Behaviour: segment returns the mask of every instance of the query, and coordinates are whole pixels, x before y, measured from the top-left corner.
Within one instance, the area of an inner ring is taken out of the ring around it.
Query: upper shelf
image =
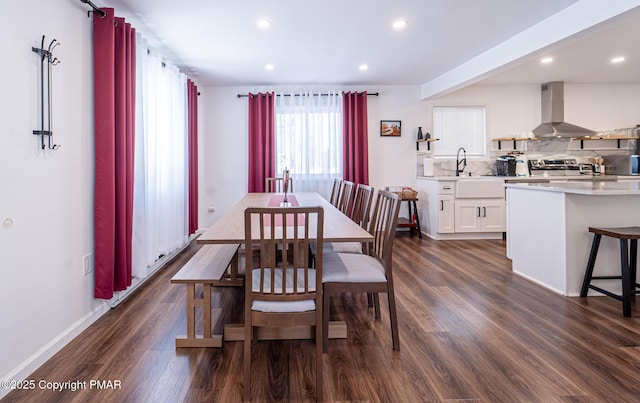
[[[585,136],[577,137],[574,139],[581,140],[627,140],[638,139],[638,137],[637,136],[615,135],[605,135],[601,136]]]
[[[497,141],[498,143],[498,149],[501,150],[501,145],[503,141],[513,141],[513,147],[515,150],[516,146],[516,142],[519,141],[534,141],[538,140],[537,138],[519,137],[504,137],[502,138],[493,138],[492,141]]]
[[[430,143],[436,141],[440,140],[436,138],[430,138],[428,139],[424,139],[416,140],[417,144],[417,152],[419,149],[419,143],[423,142],[427,142],[427,150],[430,150]]]
[[[617,140],[617,147],[619,148],[621,147],[620,142],[622,140],[631,140],[638,139],[638,136],[616,135],[607,135],[603,136],[584,136],[573,138],[580,141],[580,148],[582,149],[584,145],[584,141],[591,140]]]

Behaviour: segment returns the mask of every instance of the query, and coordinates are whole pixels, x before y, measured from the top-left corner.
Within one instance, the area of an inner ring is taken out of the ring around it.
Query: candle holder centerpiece
[[[292,205],[288,200],[289,180],[289,172],[288,168],[285,168],[283,172],[283,183],[284,197],[283,202],[279,203],[281,207],[291,207]]]

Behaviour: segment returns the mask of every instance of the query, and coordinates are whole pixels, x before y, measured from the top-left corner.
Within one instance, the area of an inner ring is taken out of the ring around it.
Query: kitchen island
[[[640,181],[618,182],[586,182],[507,184],[507,255],[512,261],[512,271],[549,289],[566,296],[578,296],[580,291],[592,241],[592,234],[588,232],[588,227],[623,227],[640,225]],[[619,241],[604,237],[600,245],[594,275],[620,275]],[[620,280],[608,280],[600,283],[605,288],[620,293]]]

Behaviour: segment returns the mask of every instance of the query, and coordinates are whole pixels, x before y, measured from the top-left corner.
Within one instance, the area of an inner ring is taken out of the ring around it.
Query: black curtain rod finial
[[[106,12],[102,10],[94,4],[89,0],[79,0],[83,3],[87,4],[91,7],[93,8],[93,12],[95,12],[100,16],[98,17],[103,18],[106,16]],[[88,11],[88,16],[90,16],[91,11]]]

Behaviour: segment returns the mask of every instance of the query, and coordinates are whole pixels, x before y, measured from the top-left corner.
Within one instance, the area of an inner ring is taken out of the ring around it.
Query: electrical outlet
[[[82,265],[83,267],[83,275],[85,275],[85,276],[89,274],[93,271],[93,263],[92,254],[90,253],[84,256],[83,257]]]

